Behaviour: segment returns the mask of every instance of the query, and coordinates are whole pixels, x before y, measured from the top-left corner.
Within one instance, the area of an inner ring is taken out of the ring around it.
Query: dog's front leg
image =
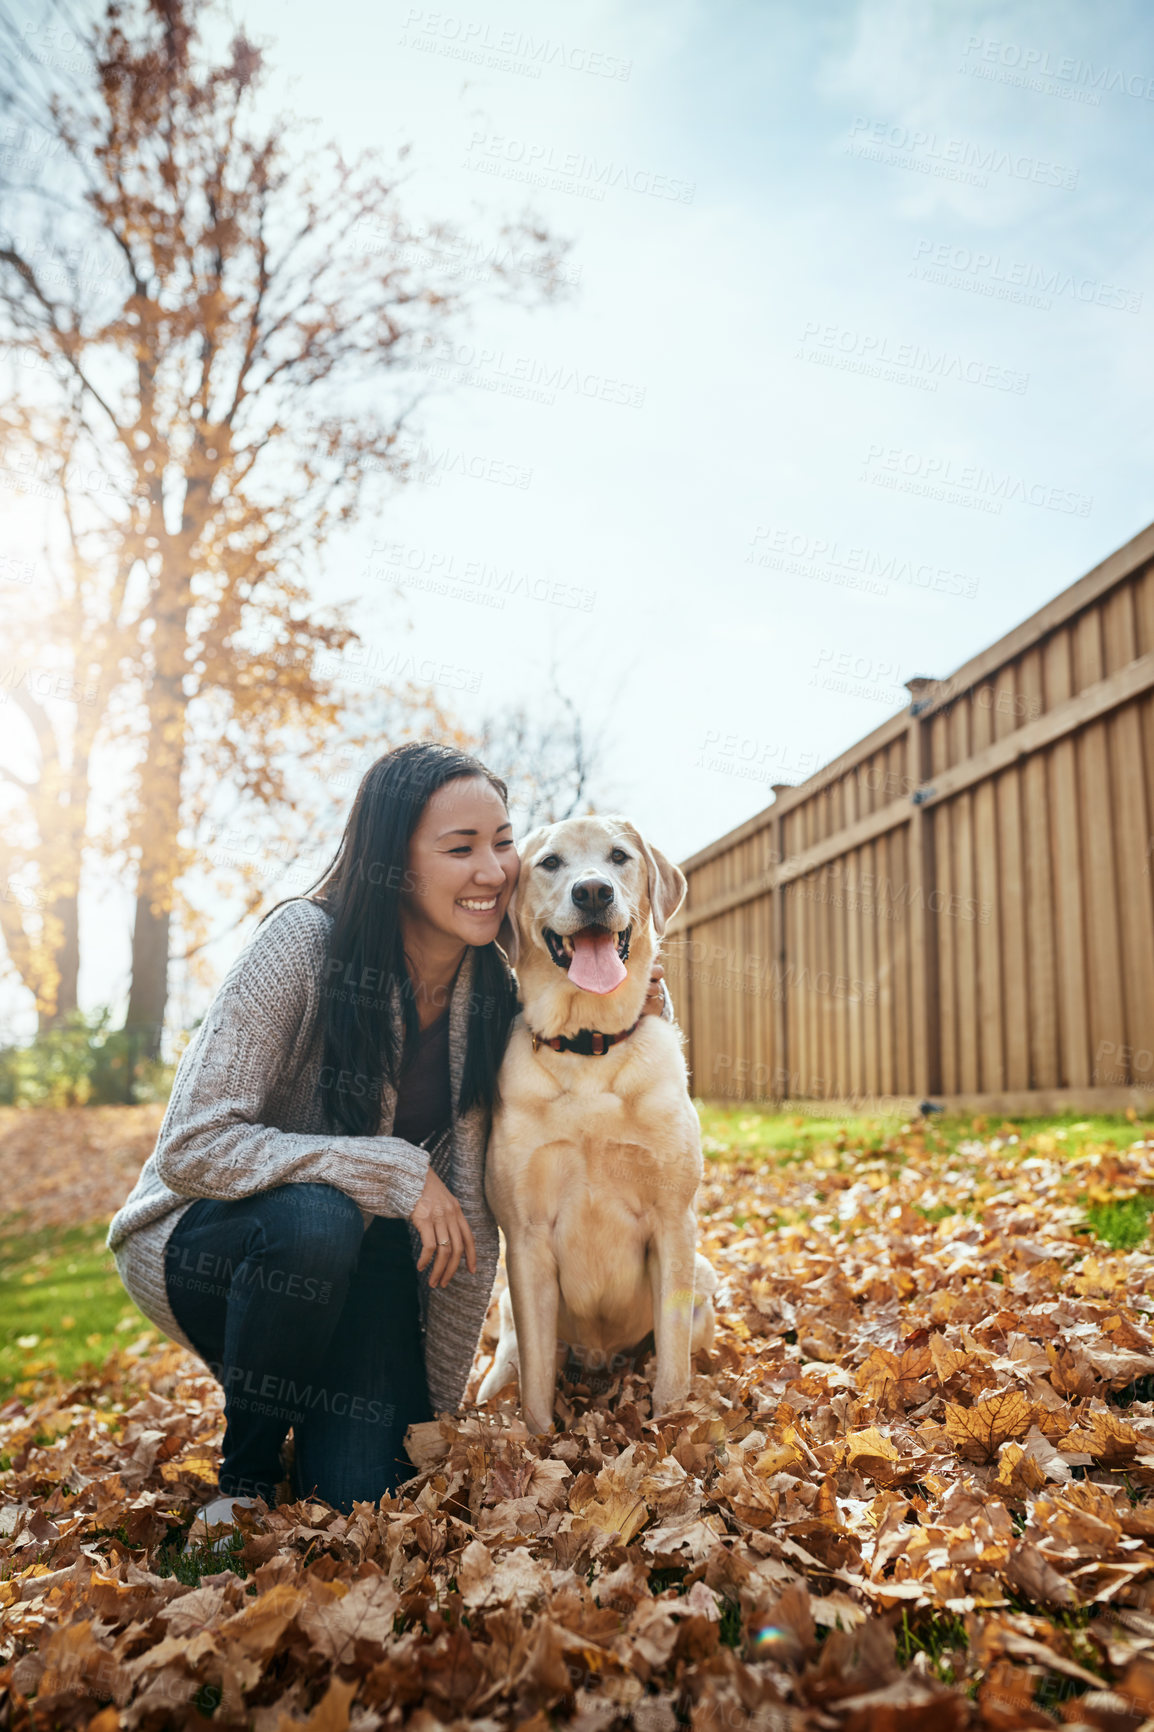
[[[691,1215],[687,1220],[667,1223],[655,1238],[650,1248],[650,1273],[653,1297],[654,1331],[657,1364],[652,1396],[653,1416],[670,1409],[687,1395],[691,1378],[691,1341],[695,1272],[694,1221]]]
[[[512,1243],[507,1243],[506,1264],[518,1346],[520,1386],[522,1413],[531,1432],[536,1434],[552,1431],[557,1359],[558,1274],[555,1259],[543,1236],[531,1235],[514,1250]]]

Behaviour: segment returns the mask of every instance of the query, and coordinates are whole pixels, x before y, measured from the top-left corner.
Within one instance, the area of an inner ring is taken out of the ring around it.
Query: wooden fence
[[[948,679],[910,681],[911,705],[799,787],[776,786],[772,806],[683,862],[690,891],[663,947],[668,979],[688,1043],[694,1093],[709,1099],[765,1099],[833,1110],[909,1110],[926,1097],[946,1108],[1015,1113],[1154,1106],[1154,535],[1154,524]]]

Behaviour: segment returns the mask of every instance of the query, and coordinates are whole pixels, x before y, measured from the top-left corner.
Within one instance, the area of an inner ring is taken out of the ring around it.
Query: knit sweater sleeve
[[[186,1197],[232,1200],[291,1182],[323,1182],[334,1186],[372,1214],[409,1218],[428,1174],[428,1154],[401,1138],[284,1131],[266,1122],[265,1111],[274,1079],[305,1061],[325,968],[327,917],[313,903],[292,902],[262,925],[230,971],[180,1063],[154,1155],[158,1176],[171,1191]]]

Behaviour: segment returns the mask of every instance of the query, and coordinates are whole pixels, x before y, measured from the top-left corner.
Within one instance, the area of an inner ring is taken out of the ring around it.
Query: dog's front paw
[[[656,1418],[681,1407],[689,1392],[689,1383],[675,1385],[658,1382],[654,1385],[651,1398],[653,1418]]]

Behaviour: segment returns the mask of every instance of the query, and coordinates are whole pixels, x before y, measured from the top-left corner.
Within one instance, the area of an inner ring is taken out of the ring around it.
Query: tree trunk
[[[130,994],[124,1028],[124,1032],[134,1037],[137,1057],[151,1059],[159,1058],[168,991],[169,938],[171,910],[156,912],[147,893],[137,896],[132,946],[132,969]]]
[[[45,924],[51,936],[47,967],[56,977],[55,1002],[50,1008],[42,999],[38,1006],[38,1026],[41,1033],[64,1022],[67,1017],[78,1008],[78,976],[80,959],[78,894],[73,891],[55,898],[49,907]]]
[[[139,1058],[159,1058],[167,999],[170,927],[175,883],[189,858],[179,841],[182,791],[188,738],[187,705],[183,682],[187,664],[188,615],[191,604],[191,550],[198,528],[196,512],[206,490],[202,481],[188,486],[181,533],[173,542],[157,583],[152,644],[154,667],[147,697],[149,723],[145,756],[141,771],[136,829],[139,865],[132,951],[132,977],[125,1026]]]

